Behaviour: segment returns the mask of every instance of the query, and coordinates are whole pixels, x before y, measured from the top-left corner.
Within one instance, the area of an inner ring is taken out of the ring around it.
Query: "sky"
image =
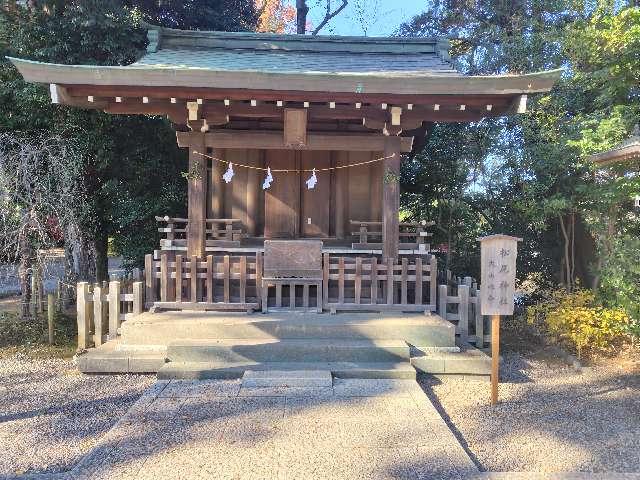
[[[383,36],[392,35],[401,24],[423,11],[428,3],[428,0],[349,0],[348,6],[323,29],[319,34],[332,35],[354,35]],[[325,0],[307,0],[310,8],[309,17],[313,25],[318,25],[324,16]],[[333,5],[340,5],[340,0],[332,0]],[[288,1],[295,5],[295,0]]]

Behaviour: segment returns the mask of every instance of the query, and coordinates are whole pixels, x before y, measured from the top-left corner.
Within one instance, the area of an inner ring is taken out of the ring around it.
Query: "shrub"
[[[580,358],[585,352],[608,352],[614,347],[629,339],[634,324],[631,319],[623,309],[606,307],[597,301],[593,292],[585,289],[577,289],[571,293],[561,289],[550,291],[541,302],[527,308],[527,319],[529,323],[534,324],[573,347]]]

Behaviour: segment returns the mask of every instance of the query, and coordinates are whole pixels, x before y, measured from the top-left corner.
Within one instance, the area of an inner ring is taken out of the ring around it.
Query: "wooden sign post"
[[[517,243],[523,239],[504,235],[491,235],[477,239],[481,245],[481,314],[491,316],[491,358],[492,362],[491,379],[491,404],[496,405],[498,401],[499,359],[500,315],[513,315],[516,271]]]

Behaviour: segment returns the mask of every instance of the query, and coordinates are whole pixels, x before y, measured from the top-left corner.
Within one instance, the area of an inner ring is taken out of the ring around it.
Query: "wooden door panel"
[[[324,238],[329,236],[330,220],[330,203],[331,181],[329,171],[317,171],[316,174],[318,181],[313,189],[308,189],[306,182],[312,174],[305,171],[301,177],[302,199],[301,228],[302,237]],[[307,151],[300,152],[301,158],[301,169],[325,168],[330,166],[331,160],[331,152],[325,151]]]
[[[277,173],[273,172],[274,179],[270,188],[265,191],[265,238],[297,238],[299,233],[300,189],[300,174],[292,172],[283,172]],[[266,150],[265,166],[274,169],[297,169],[296,152],[292,150]]]

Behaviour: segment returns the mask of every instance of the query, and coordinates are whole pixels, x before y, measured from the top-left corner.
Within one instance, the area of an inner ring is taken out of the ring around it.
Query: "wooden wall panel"
[[[348,190],[349,218],[346,219],[348,224],[349,220],[367,221],[371,220],[371,198],[370,194],[371,188],[371,184],[370,165],[360,165],[362,166],[353,167],[343,170],[348,170]],[[349,152],[349,164],[364,162],[373,158],[370,152]]]
[[[348,193],[349,169],[339,169],[334,172],[335,193],[334,191],[335,203],[334,211],[335,235],[339,239],[346,238],[349,234],[349,210]],[[349,153],[342,151],[334,152],[334,162],[336,166],[349,164]]]
[[[328,237],[330,225],[330,211],[331,177],[329,171],[319,171],[315,173],[318,181],[314,189],[308,190],[306,183],[307,179],[311,176],[311,173],[305,172],[300,176],[301,188],[301,200],[302,204],[301,213],[301,236],[306,237]],[[325,151],[312,151],[310,152],[299,152],[301,159],[301,169],[324,168],[329,167],[331,163],[331,152]]]
[[[224,195],[225,183],[222,176],[226,169],[224,164],[216,160],[207,159],[210,168],[208,172],[208,187],[207,218],[222,218],[224,214]],[[225,156],[225,151],[221,149],[209,149],[208,154],[216,158],[224,160]]]
[[[247,231],[247,191],[248,169],[240,167],[234,167],[234,176],[229,184],[227,184],[229,209],[227,211],[230,216],[226,218],[240,219],[243,231]],[[247,163],[248,151],[243,149],[229,149],[226,153],[226,160],[235,164],[240,163],[244,164]]]
[[[273,173],[274,180],[269,189],[265,191],[265,238],[296,238],[299,232],[300,186],[299,173]],[[274,169],[298,169],[297,152],[293,150],[267,150],[265,154],[265,165],[269,166]]]

